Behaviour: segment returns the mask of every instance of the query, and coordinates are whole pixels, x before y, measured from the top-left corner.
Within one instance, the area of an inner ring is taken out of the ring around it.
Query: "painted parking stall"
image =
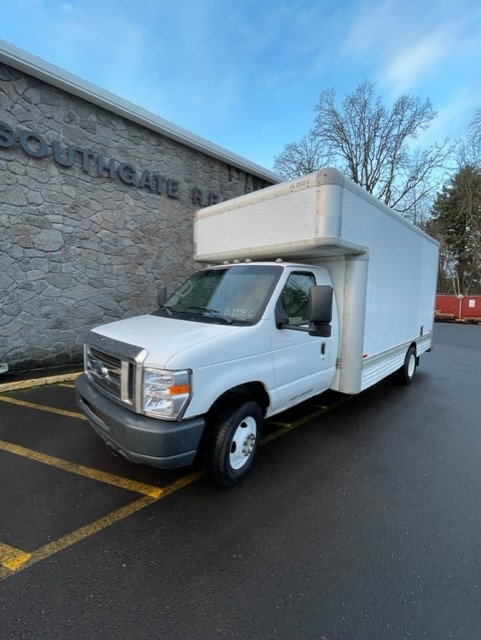
[[[79,373],[0,384],[0,412],[5,427],[0,431],[0,481],[11,489],[3,494],[2,519],[0,526],[0,580],[6,579],[94,535],[190,485],[203,477],[203,472],[191,467],[169,472],[132,464],[120,457],[114,457],[93,434],[83,414],[76,410],[73,382]],[[347,400],[336,393],[322,397],[266,422],[262,444],[267,444]],[[18,478],[18,482],[9,485],[8,478]]]

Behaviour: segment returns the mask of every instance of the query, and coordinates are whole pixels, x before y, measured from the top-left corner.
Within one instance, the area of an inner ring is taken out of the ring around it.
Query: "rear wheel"
[[[398,379],[401,384],[408,385],[412,382],[414,378],[416,373],[417,363],[416,351],[413,345],[408,350],[406,354],[405,360],[403,366],[399,369],[398,374]]]
[[[260,406],[254,401],[249,401],[239,404],[225,405],[214,420],[212,426],[206,453],[206,469],[219,485],[227,487],[234,486],[244,479],[251,469],[260,443],[262,427],[262,412]]]

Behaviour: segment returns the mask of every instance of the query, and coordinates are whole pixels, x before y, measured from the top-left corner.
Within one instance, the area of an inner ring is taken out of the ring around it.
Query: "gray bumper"
[[[164,469],[186,466],[193,462],[198,448],[206,421],[201,417],[179,422],[155,419],[137,414],[117,404],[98,392],[88,381],[84,373],[76,381],[76,399],[79,406],[86,415],[90,423],[100,436],[116,451],[132,462],[145,464]]]

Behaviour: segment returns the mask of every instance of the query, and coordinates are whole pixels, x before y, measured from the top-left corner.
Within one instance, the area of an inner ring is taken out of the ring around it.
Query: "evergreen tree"
[[[448,292],[450,282],[456,294],[464,295],[481,293],[481,170],[473,165],[464,165],[442,190],[436,199],[433,208],[433,215],[426,227],[428,232],[439,240],[441,245],[440,276],[439,284],[440,292]]]

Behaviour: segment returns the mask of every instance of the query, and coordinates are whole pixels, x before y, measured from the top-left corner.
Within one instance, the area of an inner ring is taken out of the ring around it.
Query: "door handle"
[[[321,355],[325,355],[326,351],[326,344],[324,341],[321,345],[320,351]]]

